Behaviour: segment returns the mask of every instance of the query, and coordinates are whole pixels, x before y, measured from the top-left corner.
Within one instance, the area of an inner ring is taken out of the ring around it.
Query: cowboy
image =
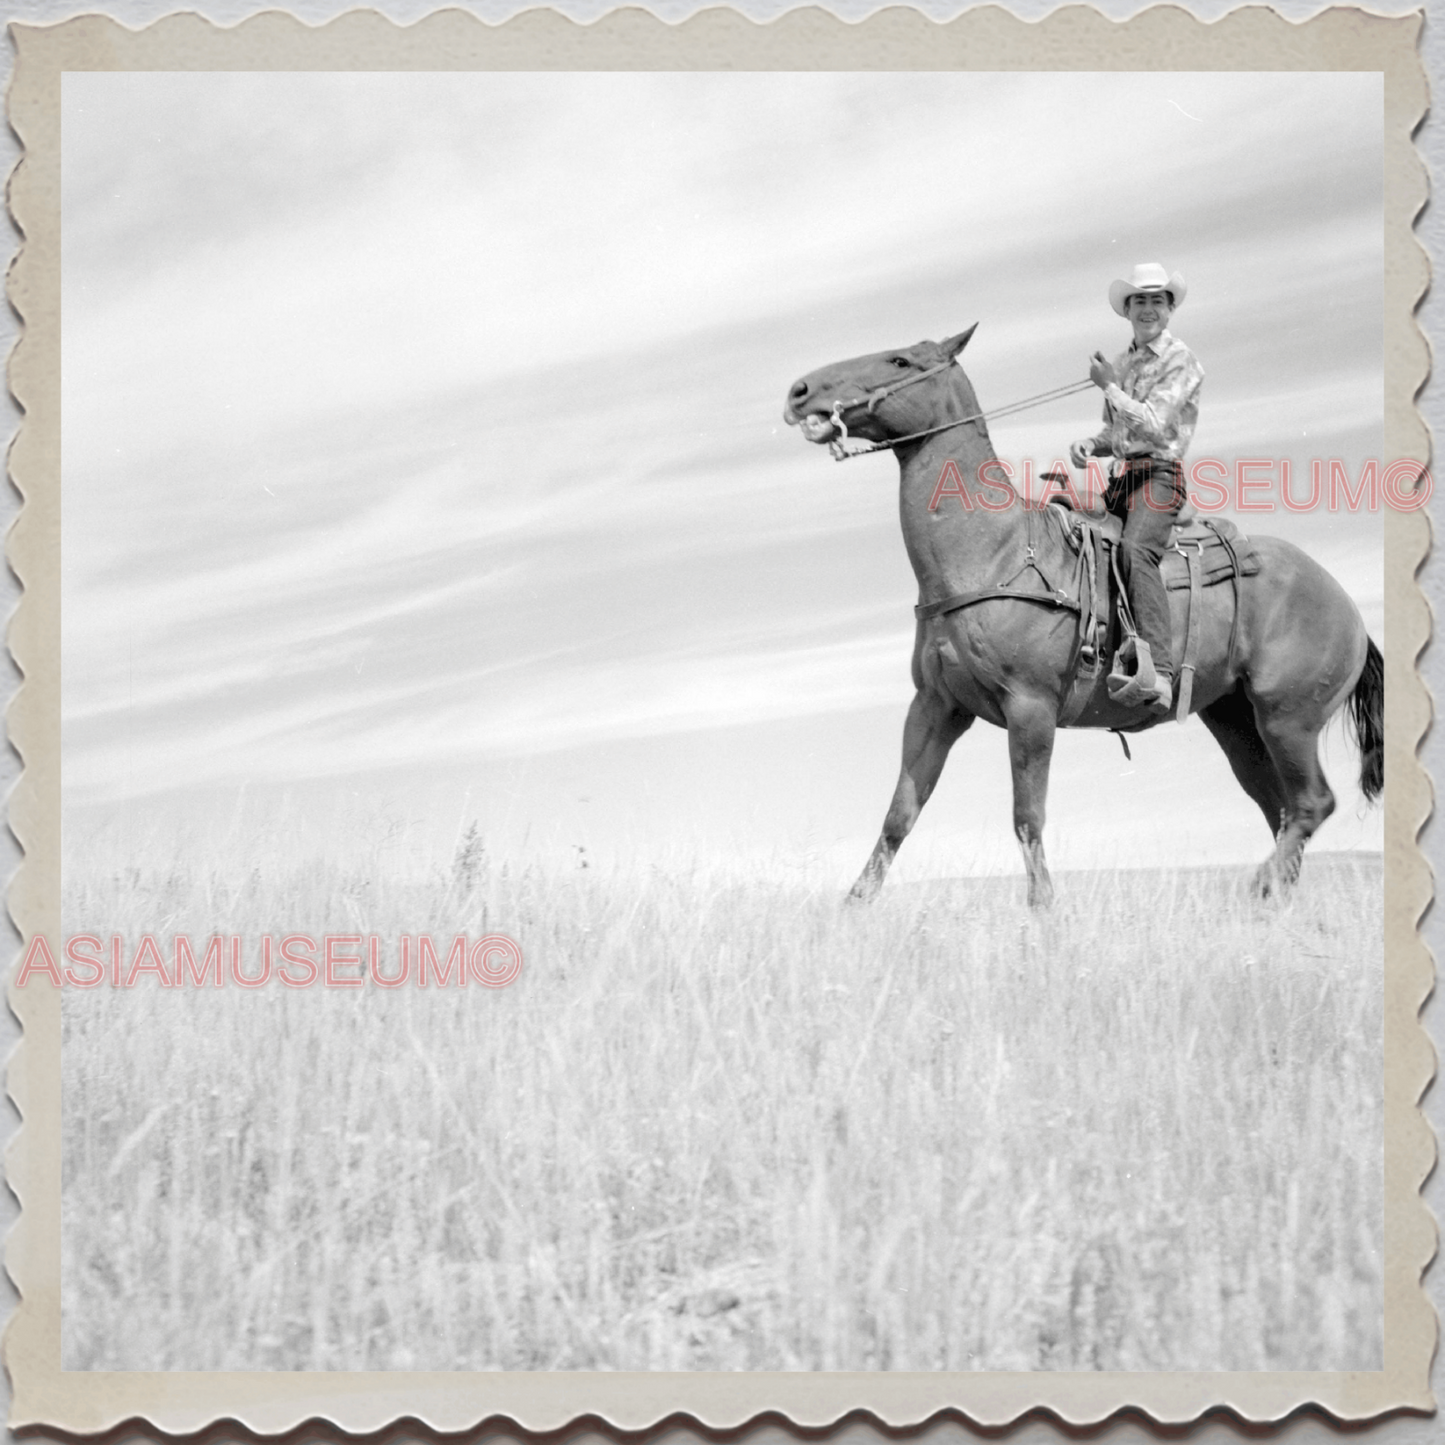
[[[1109,289],[1110,304],[1133,327],[1134,341],[1112,364],[1098,351],[1090,360],[1090,379],[1104,391],[1104,426],[1097,435],[1071,444],[1070,460],[1081,469],[1089,456],[1112,456],[1110,481],[1103,497],[1106,509],[1123,519],[1121,565],[1135,622],[1156,674],[1151,688],[1143,656],[1136,676],[1125,679],[1110,678],[1110,692],[1118,703],[1170,708],[1173,671],[1169,606],[1159,566],[1172,524],[1187,498],[1181,462],[1195,429],[1203,370],[1189,349],[1166,329],[1172,314],[1184,301],[1187,288],[1182,277],[1153,262],[1136,265],[1129,280],[1114,280]]]

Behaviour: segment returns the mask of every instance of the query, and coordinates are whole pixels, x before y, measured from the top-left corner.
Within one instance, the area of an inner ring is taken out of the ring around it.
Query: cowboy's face
[[[1169,292],[1161,290],[1132,293],[1126,303],[1126,314],[1133,327],[1136,341],[1142,344],[1156,339],[1166,327],[1172,310]]]

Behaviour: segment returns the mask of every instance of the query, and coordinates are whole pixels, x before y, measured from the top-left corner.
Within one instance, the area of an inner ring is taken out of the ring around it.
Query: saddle
[[[1025,557],[1018,571],[1006,583],[973,589],[919,604],[914,610],[920,622],[995,599],[1016,599],[1077,614],[1072,683],[1059,715],[1059,726],[1073,725],[1104,686],[1103,660],[1112,654],[1112,675],[1128,677],[1127,664],[1133,661],[1152,682],[1153,664],[1135,626],[1118,562],[1123,522],[1103,511],[1075,508],[1067,492],[1026,507]],[[1189,715],[1201,628],[1203,588],[1230,580],[1235,591],[1228,655],[1232,659],[1238,628],[1239,577],[1258,573],[1261,564],[1252,542],[1224,518],[1201,518],[1187,503],[1173,529],[1160,566],[1166,590],[1189,590],[1185,634],[1174,713],[1181,722]],[[1045,572],[1035,545],[1037,527],[1057,526],[1073,560],[1070,577],[1064,586]],[[1148,715],[1114,732],[1139,731],[1158,719]]]
[[[1119,565],[1123,520],[1101,508],[1078,508],[1068,491],[1048,498],[1044,509],[1055,516],[1078,561],[1076,572],[1080,621],[1078,656],[1072,687],[1059,721],[1065,725],[1077,719],[1098,687],[1104,658],[1113,653],[1112,672],[1122,674],[1131,660],[1145,667],[1148,647],[1138,636]],[[1189,715],[1201,628],[1203,588],[1230,582],[1235,594],[1228,655],[1232,657],[1237,635],[1239,577],[1257,574],[1261,564],[1253,542],[1226,518],[1203,518],[1187,501],[1173,526],[1159,567],[1167,591],[1189,590],[1183,651],[1179,663],[1175,715],[1182,723]]]

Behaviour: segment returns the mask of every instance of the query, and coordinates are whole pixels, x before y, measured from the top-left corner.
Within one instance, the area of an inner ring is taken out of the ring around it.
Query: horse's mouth
[[[812,413],[799,418],[787,418],[796,421],[805,440],[817,444],[825,443],[834,439],[838,434],[838,428],[831,416],[816,413]]]

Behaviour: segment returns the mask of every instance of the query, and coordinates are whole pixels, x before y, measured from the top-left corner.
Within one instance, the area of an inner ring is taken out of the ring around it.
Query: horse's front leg
[[[1053,699],[1022,694],[1010,695],[1004,706],[1008,734],[1013,790],[1013,828],[1022,850],[1028,879],[1028,904],[1035,909],[1052,906],[1053,888],[1045,860],[1043,840],[1049,772],[1056,728],[1057,706]]]
[[[952,744],[973,723],[973,715],[959,711],[954,704],[925,689],[920,689],[911,703],[904,728],[902,765],[897,785],[878,840],[868,862],[850,892],[849,899],[867,901],[875,896],[899,847],[910,832],[938,780]]]

